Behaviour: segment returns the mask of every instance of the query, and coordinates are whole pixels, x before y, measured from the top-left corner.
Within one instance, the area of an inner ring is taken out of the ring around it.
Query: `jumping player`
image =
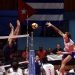
[[[69,54],[64,55],[66,54],[63,55],[64,60],[63,58],[61,65],[59,72],[60,71],[59,75],[64,75],[64,68],[67,62],[69,62],[74,56],[74,43],[71,39],[71,35],[67,32],[64,33],[59,29],[49,22],[47,24],[48,27],[51,27],[58,33],[63,37],[64,43],[64,47],[65,45],[64,50],[66,52],[59,51],[58,54],[68,53]]]
[[[18,35],[20,30],[20,22],[21,21],[17,20],[17,25],[15,29],[11,23],[9,23],[9,25],[11,30],[9,35],[8,40],[5,46],[3,47],[5,60],[6,63],[9,63],[13,55],[16,50],[16,38],[11,38],[15,35]]]

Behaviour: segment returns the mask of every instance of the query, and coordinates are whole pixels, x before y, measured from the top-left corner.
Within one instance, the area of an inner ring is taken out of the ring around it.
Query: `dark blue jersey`
[[[3,49],[4,53],[4,57],[6,62],[8,62],[10,60],[10,56],[14,53],[15,53],[15,52],[17,49],[16,43],[14,42],[13,41],[12,46],[11,45],[10,47],[8,43],[4,45]]]

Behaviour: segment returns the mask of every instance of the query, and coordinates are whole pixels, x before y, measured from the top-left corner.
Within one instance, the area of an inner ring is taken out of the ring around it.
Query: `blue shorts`
[[[69,55],[74,59],[75,59],[75,52],[70,53],[72,54],[64,54],[62,58],[63,58],[63,59]]]

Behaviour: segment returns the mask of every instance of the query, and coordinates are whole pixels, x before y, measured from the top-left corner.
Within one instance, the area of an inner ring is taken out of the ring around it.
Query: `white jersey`
[[[69,50],[69,47],[72,45],[74,45],[74,42],[70,39],[71,40],[67,43],[64,41],[65,48],[64,49],[65,51],[70,52],[72,50]]]
[[[74,73],[74,69],[72,69],[68,71],[70,72],[68,73]]]
[[[55,67],[51,64],[43,64],[42,66],[45,71],[46,75],[55,75],[54,68]]]
[[[28,68],[26,69],[24,69],[24,75],[29,75],[29,71]]]
[[[18,68],[16,72],[12,69],[14,68],[10,68],[7,70],[7,74],[5,75],[23,75],[22,69],[20,68]]]
[[[4,66],[0,66],[0,75],[3,75],[5,73],[5,69]]]

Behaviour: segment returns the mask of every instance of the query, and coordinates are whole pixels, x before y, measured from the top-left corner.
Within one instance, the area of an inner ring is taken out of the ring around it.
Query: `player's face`
[[[36,56],[36,61],[40,60],[39,59],[39,56]]]
[[[65,37],[64,38],[66,43],[70,42],[69,41],[69,38],[67,34],[68,33],[65,33]]]

